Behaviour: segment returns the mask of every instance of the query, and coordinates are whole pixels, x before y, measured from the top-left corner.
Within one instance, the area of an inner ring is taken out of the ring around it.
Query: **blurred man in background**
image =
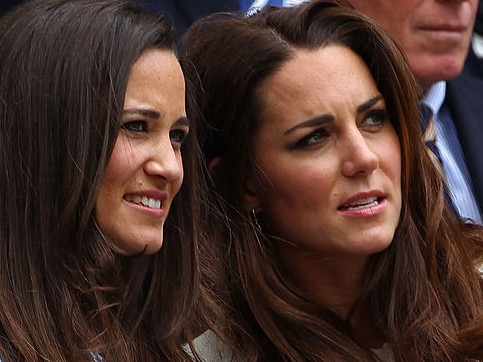
[[[424,91],[423,103],[429,106],[435,117],[436,143],[438,147],[446,181],[455,210],[463,220],[482,223],[483,197],[483,163],[481,159],[481,145],[483,138],[483,80],[462,73],[470,45],[478,6],[478,0],[349,0],[353,6],[378,22],[392,34],[407,56],[411,69]]]

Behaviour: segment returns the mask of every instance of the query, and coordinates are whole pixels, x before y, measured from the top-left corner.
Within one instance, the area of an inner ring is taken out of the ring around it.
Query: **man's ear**
[[[263,202],[260,189],[253,180],[252,177],[247,177],[244,187],[243,196],[243,202],[244,208],[247,212],[251,212],[253,210],[258,213],[263,211]]]

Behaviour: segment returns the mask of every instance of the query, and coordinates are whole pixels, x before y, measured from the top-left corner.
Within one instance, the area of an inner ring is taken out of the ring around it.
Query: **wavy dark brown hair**
[[[371,315],[374,327],[380,330],[396,361],[456,361],[483,356],[481,334],[475,336],[473,331],[482,331],[483,296],[482,281],[476,270],[477,262],[481,262],[483,233],[479,227],[459,223],[445,202],[442,181],[427,155],[421,139],[418,117],[419,90],[402,53],[387,33],[378,25],[345,4],[328,1],[314,1],[296,7],[286,8],[268,7],[251,16],[235,13],[220,13],[209,16],[195,23],[182,38],[181,58],[186,67],[190,67],[189,78],[193,86],[196,107],[190,107],[189,115],[205,124],[199,135],[203,143],[207,162],[219,157],[219,162],[213,167],[212,178],[217,191],[224,199],[226,211],[232,221],[232,229],[225,232],[231,310],[234,320],[233,337],[226,340],[248,361],[305,361],[376,360],[375,355],[352,337],[351,320],[342,320],[329,309],[308,301],[289,282],[277,256],[276,243],[258,230],[242,203],[246,178],[256,176],[263,187],[263,180],[254,163],[251,142],[258,127],[261,102],[257,91],[262,83],[293,57],[298,49],[316,49],[334,44],[349,48],[361,57],[371,72],[380,92],[384,96],[389,117],[399,137],[402,161],[402,210],[393,241],[387,249],[372,256],[362,293],[356,306]]]
[[[0,20],[0,185],[0,358],[4,361],[92,361],[94,353],[99,353],[106,361],[130,361],[191,360],[181,345],[193,338],[199,328],[206,328],[207,310],[203,301],[210,298],[199,264],[200,249],[207,232],[200,226],[205,190],[197,175],[202,165],[196,137],[189,137],[182,148],[184,183],[174,201],[165,226],[163,248],[156,255],[128,257],[117,255],[96,224],[94,209],[100,183],[118,133],[125,92],[131,67],[144,50],[153,48],[176,51],[176,38],[172,27],[162,16],[145,12],[141,7],[125,1],[111,0],[35,0],[19,6]]]

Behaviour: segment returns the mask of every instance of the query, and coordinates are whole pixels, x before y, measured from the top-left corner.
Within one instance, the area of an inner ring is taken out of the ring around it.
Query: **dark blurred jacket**
[[[464,72],[478,77],[483,78],[483,58],[481,54],[477,56],[472,45],[470,48],[468,56],[466,60]],[[477,16],[474,29],[474,32],[482,37],[483,37],[483,0],[480,0],[479,3]]]
[[[459,140],[463,150],[467,165],[473,184],[476,200],[481,211],[483,211],[483,171],[482,150],[481,146],[483,138],[483,79],[466,74],[463,74],[455,79],[447,82],[447,87],[445,103],[448,107],[457,130]]]
[[[209,14],[220,11],[239,10],[239,4],[238,0],[135,0],[149,10],[150,10],[165,14],[172,20],[179,35],[183,34],[186,29],[196,20]]]
[[[16,5],[22,2],[24,2],[20,0],[0,0],[0,16],[4,14],[11,9]]]

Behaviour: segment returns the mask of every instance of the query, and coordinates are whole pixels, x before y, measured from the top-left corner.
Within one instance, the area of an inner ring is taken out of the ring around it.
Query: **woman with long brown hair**
[[[265,8],[253,16],[231,13],[213,15],[194,23],[182,40],[182,60],[189,68],[195,102],[188,109],[189,116],[206,124],[200,134],[216,191],[221,195],[232,224],[225,237],[227,258],[225,262],[229,284],[229,301],[234,322],[233,333],[227,341],[244,361],[333,361],[338,360],[453,361],[482,357],[481,343],[483,336],[470,333],[481,329],[483,306],[482,280],[477,268],[482,258],[483,233],[479,226],[460,224],[445,201],[443,183],[422,142],[418,119],[418,100],[420,94],[402,53],[382,28],[350,7],[332,1],[315,1],[291,8]]]
[[[183,345],[194,338],[209,317],[205,311],[208,294],[202,277],[199,256],[205,232],[200,223],[205,192],[197,176],[200,152],[194,135],[195,124],[186,118],[184,77],[176,55],[176,41],[172,26],[164,18],[126,1],[108,0],[35,0],[21,5],[0,19],[0,163],[2,171],[0,178],[0,355],[1,361],[128,361],[193,360]]]

